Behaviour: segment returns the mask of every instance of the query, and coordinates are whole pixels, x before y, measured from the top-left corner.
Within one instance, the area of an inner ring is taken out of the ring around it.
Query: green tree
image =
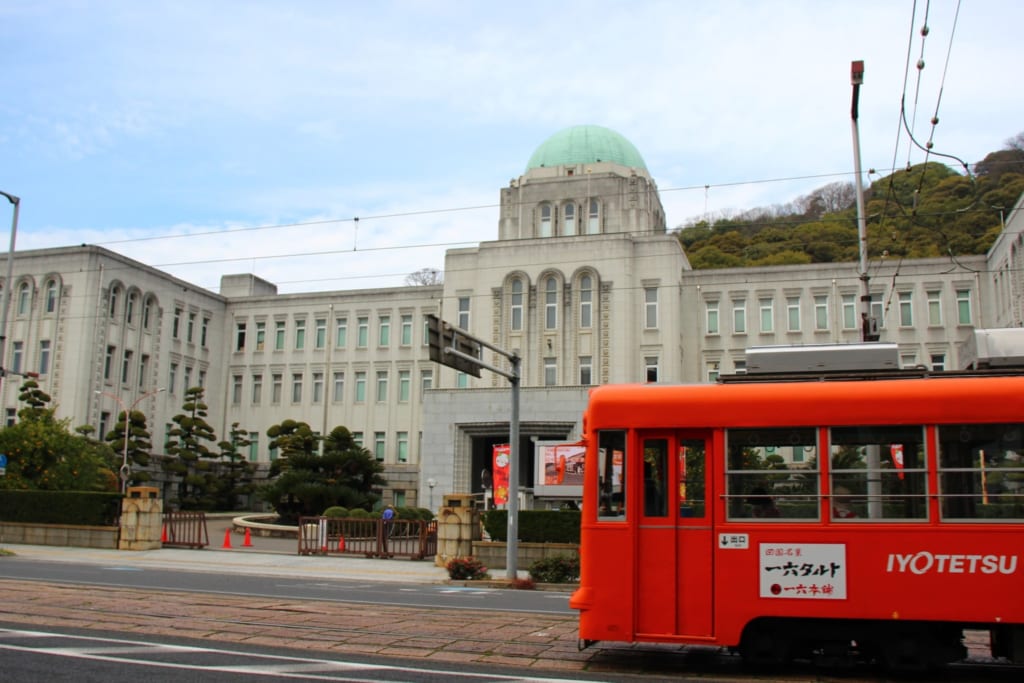
[[[168,433],[167,455],[173,456],[164,462],[164,470],[173,475],[179,477],[177,503],[182,510],[210,510],[216,508],[216,475],[212,461],[218,458],[219,454],[212,452],[207,443],[216,443],[216,436],[213,429],[206,420],[208,407],[204,402],[204,388],[192,387],[185,392],[185,400],[182,407],[183,411],[172,418],[175,425]]]
[[[149,465],[152,446],[145,415],[142,411],[130,410],[127,416],[128,420],[126,426],[126,413],[122,410],[118,416],[118,421],[114,426],[105,436],[105,440],[113,453],[116,461],[115,468],[118,472],[124,464],[125,430],[128,429],[127,447],[128,485],[137,485],[150,480],[150,474],[143,469]]]
[[[270,447],[280,449],[280,457],[271,464],[272,481],[259,490],[260,497],[272,505],[284,523],[295,523],[300,516],[314,516],[333,506],[341,506],[350,510],[357,509],[370,510],[380,498],[380,488],[387,483],[380,475],[384,468],[368,450],[358,445],[347,428],[337,427],[323,440],[323,456],[317,452],[321,441],[306,423],[287,419],[280,424],[272,426],[267,432],[271,439]]]
[[[238,506],[240,496],[244,496],[253,492],[254,486],[252,482],[255,466],[246,460],[244,452],[252,443],[248,436],[248,432],[240,427],[238,422],[234,422],[227,440],[219,442],[220,460],[216,467],[220,475],[215,479],[217,504],[216,509],[223,510],[235,510]]]
[[[9,457],[5,476],[0,477],[0,488],[11,489],[113,491],[118,490],[118,480],[110,466],[109,449],[82,435],[72,433],[66,420],[55,420],[53,409],[48,406],[50,397],[39,389],[34,380],[27,380],[21,387],[19,398],[25,405],[18,413],[19,420],[13,425],[0,429],[0,451]]]

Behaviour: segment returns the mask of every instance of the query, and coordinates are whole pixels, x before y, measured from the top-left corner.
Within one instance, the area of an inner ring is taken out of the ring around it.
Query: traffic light
[[[449,352],[453,350],[479,360],[482,359],[482,346],[468,334],[459,330],[435,315],[427,314],[429,358],[433,361],[476,377],[481,377],[481,368],[479,364],[469,359]]]

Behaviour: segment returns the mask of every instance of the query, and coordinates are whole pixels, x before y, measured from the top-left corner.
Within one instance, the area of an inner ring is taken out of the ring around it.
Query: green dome
[[[573,165],[600,162],[611,162],[634,168],[646,169],[643,159],[635,146],[620,134],[607,128],[594,125],[581,125],[564,129],[554,134],[538,147],[529,160],[526,170],[543,167],[553,167],[561,165]]]

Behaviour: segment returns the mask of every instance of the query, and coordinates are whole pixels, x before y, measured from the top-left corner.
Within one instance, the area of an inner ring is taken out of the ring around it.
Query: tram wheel
[[[783,664],[790,660],[792,649],[792,640],[778,624],[765,623],[748,625],[741,639],[738,650],[744,664],[758,667],[771,666]]]

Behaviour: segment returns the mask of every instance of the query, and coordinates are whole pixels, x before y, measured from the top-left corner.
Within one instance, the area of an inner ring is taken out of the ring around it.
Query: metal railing
[[[349,554],[381,558],[404,557],[419,560],[437,555],[437,522],[433,521],[395,519],[387,522],[381,519],[362,519],[315,517],[301,517],[299,521],[298,544],[298,554],[303,555]]]
[[[204,512],[198,511],[173,511],[163,513],[162,546],[168,547],[202,548],[208,546],[209,542],[206,517]]]

